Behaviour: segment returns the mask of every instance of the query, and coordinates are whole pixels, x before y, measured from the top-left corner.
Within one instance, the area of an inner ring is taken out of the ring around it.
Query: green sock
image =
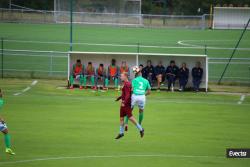
[[[91,83],[93,87],[95,84],[95,80],[94,76],[91,76]]]
[[[105,86],[106,88],[109,84],[109,81],[106,77],[105,82]]]
[[[5,144],[6,148],[10,148],[11,147],[10,136],[9,134],[5,134],[4,137]]]
[[[128,120],[129,120],[127,115],[126,117],[125,115],[125,124],[127,125],[128,124]]]
[[[139,112],[139,123],[141,126],[143,119],[143,112]]]
[[[115,87],[118,87],[118,80],[119,79],[115,78]]]
[[[70,80],[69,78],[70,85],[71,87],[74,83],[74,79],[73,75],[70,75]]]
[[[83,86],[86,86],[87,81],[87,77],[85,75],[83,78]]]
[[[84,78],[83,75],[80,75],[80,79],[79,83],[80,81],[80,86],[83,86],[84,82]]]

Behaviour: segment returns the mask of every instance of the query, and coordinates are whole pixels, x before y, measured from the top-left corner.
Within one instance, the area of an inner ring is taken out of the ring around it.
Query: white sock
[[[124,134],[124,126],[120,126],[120,134]]]
[[[136,126],[138,129],[138,130],[142,131],[143,129],[141,125],[137,123]]]

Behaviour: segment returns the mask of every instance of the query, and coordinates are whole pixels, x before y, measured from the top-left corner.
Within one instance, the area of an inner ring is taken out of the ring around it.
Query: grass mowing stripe
[[[189,99],[178,99],[180,100],[174,99],[169,99],[159,98],[156,98],[152,99],[148,99],[147,102],[152,103],[150,102],[154,103],[158,102],[161,103],[165,103],[188,104],[205,104],[209,105],[213,104],[220,105],[238,105],[235,101],[223,102],[218,102],[217,100],[213,101],[205,101],[200,100],[200,98],[196,98],[192,99],[189,101]],[[72,96],[72,94],[68,95],[53,94],[53,97],[62,98],[70,98],[71,100],[75,100],[92,101],[110,101],[114,100],[114,97],[104,97],[84,96]],[[39,93],[36,95],[43,96],[48,96],[48,94],[39,94]],[[249,106],[250,104],[243,104],[241,105]],[[28,95],[30,96],[35,95],[35,93],[31,94],[33,95]]]

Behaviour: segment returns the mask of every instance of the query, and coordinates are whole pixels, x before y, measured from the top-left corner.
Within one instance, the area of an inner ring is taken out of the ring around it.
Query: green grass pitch
[[[189,167],[233,167],[237,166],[244,167],[250,166],[250,159],[225,159],[225,148],[250,148],[250,125],[249,118],[250,99],[248,95],[240,106],[238,102],[241,96],[237,94],[228,94],[182,93],[153,92],[148,98],[143,125],[145,129],[145,137],[141,139],[135,127],[129,124],[129,130],[122,139],[118,141],[113,140],[119,130],[119,103],[113,102],[119,93],[111,90],[106,93],[94,93],[89,90],[69,90],[61,88],[66,82],[58,80],[38,80],[38,83],[26,92],[18,96],[13,95],[20,92],[31,84],[32,80],[6,79],[0,81],[5,97],[5,105],[1,113],[7,121],[12,137],[13,148],[16,152],[15,156],[5,155],[3,142],[0,142],[0,167],[61,167],[76,166],[92,167],[97,166],[106,167],[117,166],[122,167],[135,166],[152,167],[174,166]],[[138,113],[137,109],[133,112],[136,118]]]
[[[105,46],[87,45],[86,43],[97,44],[108,44],[137,45],[137,43],[146,46],[181,47],[179,48],[166,48],[140,47],[140,52],[156,53],[205,54],[205,44],[207,47],[207,54],[209,58],[228,58],[233,50],[225,48],[233,48],[237,42],[242,31],[240,30],[202,30],[180,29],[165,29],[121,27],[74,25],[73,32],[73,51],[99,51],[122,52],[137,52],[137,47],[119,46]],[[58,51],[67,52],[69,49],[69,25],[65,24],[20,24],[0,23],[0,37],[4,37],[4,49],[25,50],[52,51]],[[19,77],[48,77],[48,72],[51,60],[49,52],[47,56],[40,57],[38,53],[21,53],[24,55],[14,55],[19,53],[14,53],[4,52],[4,67],[8,69],[27,70],[36,72],[26,72],[6,71],[6,76]],[[225,76],[234,81],[238,81],[249,82],[250,71],[249,70],[249,60],[242,60],[240,66],[234,61],[231,63]],[[66,78],[67,74],[67,57],[54,57],[53,58],[53,63],[52,70],[60,72],[52,74],[52,77],[58,76]],[[246,50],[238,50],[233,57],[237,58],[249,58],[250,52],[250,32],[247,30],[239,46]],[[217,82],[225,66],[226,61],[224,59],[221,63],[213,64],[209,64],[209,80]],[[189,48],[193,46],[202,47],[197,49]],[[66,56],[66,54],[61,54],[58,56]]]
[[[78,51],[109,51],[132,52],[137,52],[137,47],[97,46],[91,46],[78,43],[118,44],[133,45],[137,45],[138,42],[140,45],[159,46],[186,46],[178,44],[178,41],[183,41],[188,44],[202,47],[211,47],[230,48],[234,48],[241,34],[242,30],[205,30],[183,29],[138,28],[126,27],[120,27],[81,25],[75,24],[73,30],[73,50]],[[67,52],[69,49],[69,24],[28,24],[0,23],[0,37],[11,40],[35,41],[46,42],[62,42],[61,44],[49,43],[35,43],[33,42],[29,43],[25,42],[19,43],[11,41],[7,41],[5,44],[5,49],[37,50],[58,51],[63,51]],[[198,49],[182,49],[154,48],[140,48],[141,52],[156,53],[182,53],[203,54],[205,53],[204,48]],[[228,57],[231,52],[230,50],[224,50],[220,51],[207,48],[209,57]],[[250,32],[247,30],[239,46],[241,48],[250,48]],[[236,57],[249,57],[249,50],[247,51],[240,51],[236,53]]]

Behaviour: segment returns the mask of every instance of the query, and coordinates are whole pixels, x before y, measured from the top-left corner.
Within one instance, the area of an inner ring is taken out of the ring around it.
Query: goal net
[[[248,7],[214,7],[213,27],[215,29],[244,29],[250,17],[250,8]],[[250,28],[249,26],[248,29]]]
[[[172,54],[150,53],[135,53],[115,52],[69,52],[68,57],[68,78],[69,78],[72,71],[71,71],[73,66],[77,59],[80,59],[85,68],[88,62],[92,62],[95,68],[98,68],[99,64],[102,63],[106,69],[110,64],[112,59],[116,60],[118,66],[121,66],[122,61],[127,61],[125,62],[129,65],[130,73],[131,74],[132,74],[132,67],[136,65],[143,64],[145,67],[147,60],[151,60],[153,64],[153,67],[157,65],[159,61],[163,61],[162,62],[165,67],[169,65],[170,61],[173,60],[177,63],[175,64],[180,67],[183,62],[185,62],[190,71],[188,85],[187,83],[187,87],[192,88],[192,78],[191,71],[193,67],[195,67],[196,62],[200,62],[202,65],[203,71],[203,75],[202,82],[200,86],[202,88],[207,91],[208,85],[208,60],[206,55],[181,54]],[[176,82],[175,89],[179,89],[179,85],[178,80]],[[130,80],[134,78],[134,75],[131,75]],[[156,83],[153,85],[156,86]]]
[[[141,0],[83,0],[73,0],[73,17],[74,23],[90,24],[105,24],[126,25],[141,25]],[[65,23],[70,22],[70,0],[54,0],[54,18],[56,22],[61,23]]]

